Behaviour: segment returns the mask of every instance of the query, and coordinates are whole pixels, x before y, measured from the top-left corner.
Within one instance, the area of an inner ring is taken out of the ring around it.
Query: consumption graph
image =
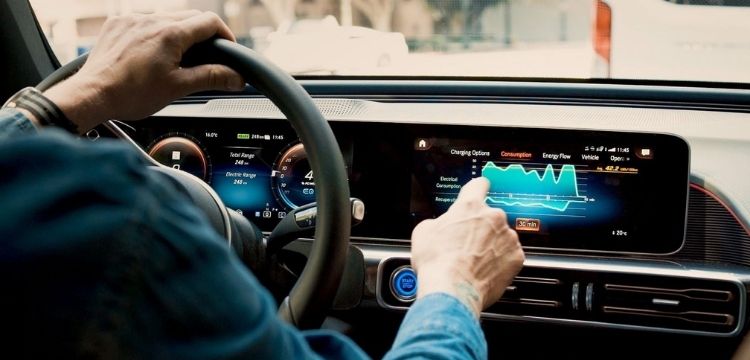
[[[563,164],[556,170],[552,164],[511,163],[504,166],[498,166],[495,162],[489,161],[482,166],[481,175],[491,181],[490,187],[486,201],[491,206],[506,208],[511,207],[517,207],[528,211],[539,210],[549,210],[551,215],[573,211],[581,211],[585,208],[573,206],[579,204],[584,204],[594,200],[586,196],[585,184],[578,181],[586,178],[579,175],[580,170],[574,164]]]

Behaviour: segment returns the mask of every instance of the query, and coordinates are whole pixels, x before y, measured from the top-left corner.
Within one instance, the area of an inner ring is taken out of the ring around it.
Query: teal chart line
[[[505,167],[500,167],[491,162],[487,162],[482,169],[482,176],[490,180],[489,194],[486,199],[489,205],[498,205],[532,207],[539,207],[564,212],[574,203],[587,203],[587,198],[579,194],[575,165],[563,164],[555,178],[555,169],[551,164],[547,165],[542,173],[538,170],[526,170],[522,164],[511,164]]]

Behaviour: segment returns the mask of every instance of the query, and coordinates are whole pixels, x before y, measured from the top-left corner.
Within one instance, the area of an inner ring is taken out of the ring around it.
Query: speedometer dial
[[[289,209],[294,209],[298,207],[315,201],[315,189],[314,176],[311,168],[308,162],[304,148],[301,142],[291,146],[281,153],[273,168],[272,179],[272,183],[274,190],[274,194],[279,202]]]

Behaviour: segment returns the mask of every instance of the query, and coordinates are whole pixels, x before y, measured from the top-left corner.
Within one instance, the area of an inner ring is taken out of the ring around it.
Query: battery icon
[[[242,133],[238,133],[237,135],[237,139],[244,140],[250,139],[250,134]]]

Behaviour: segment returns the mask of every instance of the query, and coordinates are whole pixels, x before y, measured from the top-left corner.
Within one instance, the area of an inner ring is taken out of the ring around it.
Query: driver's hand
[[[525,258],[516,232],[508,226],[506,215],[502,210],[489,207],[484,201],[489,187],[489,181],[484,178],[476,178],[467,183],[462,189],[456,201],[445,214],[437,218],[423,221],[414,230],[412,236],[412,264],[418,275],[418,298],[437,292],[443,292],[455,296],[469,307],[477,317],[482,310],[496,302],[521,268]]]
[[[220,65],[204,65],[185,69],[179,66],[184,52],[194,44],[216,36],[235,41],[234,37],[227,25],[214,13],[190,10],[175,13],[142,15],[133,15],[111,18],[107,20],[98,39],[85,64],[76,75],[46,91],[45,95],[58,105],[68,118],[79,126],[80,130],[85,131],[109,119],[134,120],[145,118],[167,105],[173,100],[198,91],[219,90],[241,90],[245,83],[241,76],[230,68]]]

